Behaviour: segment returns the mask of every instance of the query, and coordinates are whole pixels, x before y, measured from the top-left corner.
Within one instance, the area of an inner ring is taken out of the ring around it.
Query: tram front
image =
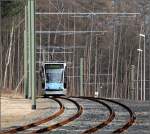
[[[66,65],[66,63],[44,63],[44,67],[43,65],[44,71],[44,78],[45,82],[44,87],[44,94],[47,95],[65,95],[66,93],[65,85],[64,76],[65,78],[64,74]]]

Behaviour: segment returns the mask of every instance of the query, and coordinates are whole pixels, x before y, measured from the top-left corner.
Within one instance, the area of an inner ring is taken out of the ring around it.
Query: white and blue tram
[[[66,63],[50,62],[48,63],[43,63],[42,68],[42,79],[43,79],[42,83],[43,93],[44,91],[44,96],[53,95],[65,95],[66,93],[66,80],[65,73]]]

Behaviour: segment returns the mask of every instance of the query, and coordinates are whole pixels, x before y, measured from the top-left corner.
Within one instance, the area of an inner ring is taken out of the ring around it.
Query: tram
[[[52,62],[48,62],[50,63],[43,63],[42,66],[42,88],[44,96],[57,95],[65,95],[66,93],[66,79],[65,75],[66,63]]]

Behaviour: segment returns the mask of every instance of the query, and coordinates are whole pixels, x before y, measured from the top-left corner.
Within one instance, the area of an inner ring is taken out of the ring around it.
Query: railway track
[[[26,130],[27,129],[29,129],[35,127],[39,125],[47,122],[50,121],[64,113],[65,108],[64,106],[59,99],[63,99],[69,101],[75,105],[76,105],[77,109],[76,115],[75,113],[73,116],[72,116],[57,123],[41,129],[31,132],[31,134],[39,133],[43,133],[49,131],[50,131],[57,128],[62,126],[74,120],[80,116],[82,114],[83,110],[82,106],[81,106],[75,101],[71,99],[62,97],[57,97],[59,98],[50,98],[56,101],[59,105],[60,107],[58,111],[46,118],[32,123],[22,126],[15,128],[5,131],[0,132],[0,134],[11,134]]]
[[[0,134],[11,134],[16,133],[20,131],[23,131],[30,128],[35,127],[41,124],[49,121],[55,118],[63,113],[65,108],[63,104],[56,98],[50,98],[52,99],[58,103],[60,108],[59,109],[59,110],[55,112],[55,113],[44,119],[34,122],[33,123],[22,126],[15,128],[5,131],[0,132]]]
[[[55,129],[63,126],[71,122],[80,117],[80,116],[83,112],[83,107],[76,101],[72,99],[69,98],[71,97],[57,97],[55,98],[50,98],[57,102],[59,105],[59,110],[57,111],[53,114],[46,118],[23,126],[5,131],[0,132],[0,134],[11,134],[26,130],[27,129],[29,129],[33,127],[39,126],[39,125],[50,121],[64,113],[65,109],[65,107],[60,100],[62,100],[60,99],[66,100],[72,103],[76,106],[77,110],[77,112],[71,116],[59,121],[56,123],[40,129],[31,132],[29,132],[33,134],[40,133],[49,132]],[[106,126],[110,123],[112,122],[115,117],[115,112],[111,107],[111,106],[106,103],[109,102],[110,102],[114,104],[118,105],[123,108],[129,113],[130,117],[125,124],[121,127],[113,131],[112,133],[121,133],[128,129],[134,122],[136,118],[135,115],[130,108],[123,104],[114,100],[102,98],[84,97],[81,96],[77,97],[73,97],[73,96],[70,98],[77,98],[90,100],[103,105],[105,107],[106,107],[109,112],[109,116],[103,121],[96,125],[93,125],[93,127],[87,129],[82,132],[82,134],[89,133],[93,133],[101,129]]]
[[[49,131],[50,131],[57,128],[69,123],[70,122],[76,119],[82,114],[83,110],[82,106],[80,105],[75,101],[71,99],[62,97],[59,97],[59,98],[68,100],[69,101],[75,104],[78,110],[77,109],[77,113],[72,116],[57,123],[44,128],[37,130],[31,133],[34,134],[39,133],[43,133]]]
[[[82,134],[91,133],[95,132],[100,129],[106,126],[111,122],[112,122],[113,118],[114,120],[115,114],[115,113],[111,107],[104,102],[96,99],[94,98],[88,98],[88,99],[99,103],[106,107],[109,111],[109,117],[105,120],[94,127],[91,128],[84,131]]]
[[[132,126],[136,119],[136,116],[134,112],[132,112],[132,110],[127,106],[119,102],[113,100],[102,98],[99,99],[109,101],[116,104],[117,104],[121,106],[129,112],[130,117],[125,124],[121,127],[113,131],[113,133],[121,133],[128,129],[131,125]]]
[[[132,126],[136,119],[135,113],[133,112],[132,111],[129,107],[121,103],[111,99],[101,98],[97,98],[95,99],[96,101],[101,100],[113,103],[118,105],[127,110],[130,116],[130,117],[125,124],[121,127],[113,131],[112,133],[115,133],[113,134],[118,133],[116,134],[124,132],[126,130],[131,126]],[[102,126],[101,125],[100,123],[99,125],[87,130],[84,132],[82,133],[92,133],[94,129],[96,132],[97,130],[103,128],[98,126]],[[78,98],[89,99],[93,100],[93,97],[85,97],[79,96],[81,97],[72,97],[74,98]],[[111,114],[112,110],[113,111],[109,106],[104,104],[109,110]],[[110,121],[109,123],[107,122],[105,126],[109,124],[112,120],[111,121],[108,119]],[[104,123],[105,125],[105,122]]]

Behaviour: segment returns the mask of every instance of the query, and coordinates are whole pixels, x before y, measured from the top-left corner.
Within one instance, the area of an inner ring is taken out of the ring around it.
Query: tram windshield
[[[65,69],[47,69],[46,72],[46,82],[53,83],[59,83],[57,82],[62,83],[63,81],[63,70]]]

